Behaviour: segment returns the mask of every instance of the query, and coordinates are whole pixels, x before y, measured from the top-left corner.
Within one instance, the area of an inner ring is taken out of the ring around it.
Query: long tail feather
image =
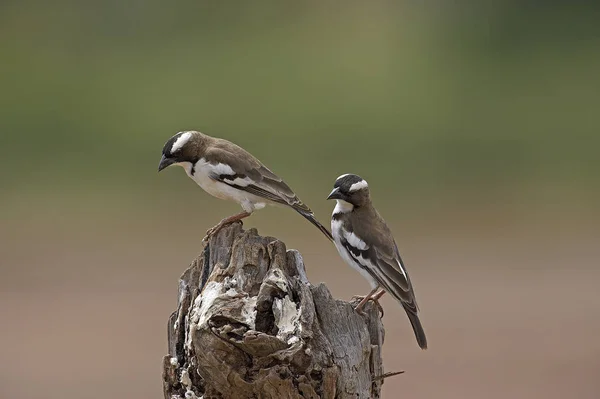
[[[328,229],[324,226],[317,220],[312,212],[307,212],[300,209],[294,208],[295,210],[309,221],[315,226],[331,241],[333,241],[333,239],[332,235]]]
[[[427,349],[427,341],[425,333],[419,318],[416,312],[409,308],[405,306],[403,306],[406,312],[411,324],[418,344],[421,349]]]

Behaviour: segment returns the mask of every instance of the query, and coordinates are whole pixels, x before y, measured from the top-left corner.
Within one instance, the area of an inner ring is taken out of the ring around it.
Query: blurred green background
[[[593,372],[600,367],[599,321],[600,295],[592,281],[598,281],[600,173],[600,7],[582,2],[492,1],[263,2],[30,0],[0,2],[0,312],[0,359],[0,397],[51,398],[161,397],[161,356],[166,354],[165,322],[175,306],[177,277],[200,250],[202,233],[223,217],[238,211],[238,206],[208,197],[178,169],[156,174],[162,145],[176,131],[194,129],[238,143],[280,174],[325,224],[333,205],[324,200],[337,176],[351,171],[368,179],[376,206],[391,225],[416,286],[432,348],[424,354],[416,350],[407,320],[393,301],[385,299],[387,336],[385,359],[387,370],[406,369],[406,375],[385,382],[384,397],[394,397],[399,388],[409,397],[558,397],[598,398],[600,386]],[[366,283],[342,262],[315,229],[288,209],[263,209],[245,222],[303,252],[312,281],[325,281],[336,296],[345,298],[369,289]]]

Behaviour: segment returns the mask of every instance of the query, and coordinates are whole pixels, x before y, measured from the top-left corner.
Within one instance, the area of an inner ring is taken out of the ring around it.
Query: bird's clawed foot
[[[206,231],[206,235],[203,237],[202,242],[208,242],[208,241],[212,235],[216,234],[224,225],[220,225],[222,224],[220,223],[215,226],[211,228]]]
[[[377,307],[379,312],[381,316],[379,317],[384,317],[384,312],[383,308],[379,302],[379,301],[372,298],[368,298],[365,296],[357,296],[359,295],[351,297],[351,302],[354,303],[359,302],[357,306],[353,309],[360,315],[365,316],[364,310],[363,310],[366,303],[370,300],[374,302]]]
[[[208,242],[211,236],[217,233],[224,227],[232,223],[240,220],[251,215],[251,213],[249,212],[244,211],[240,213],[223,219],[216,225],[208,230],[207,231],[205,236],[202,240],[202,242]]]
[[[381,305],[378,300],[385,292],[383,289],[377,292],[378,288],[373,289],[368,295],[364,296],[353,296],[351,300],[353,302],[359,302],[354,309],[357,313],[364,316],[363,308],[369,300],[373,301],[377,307],[381,315],[380,317],[384,317],[384,311]]]
[[[236,221],[237,220],[231,221],[227,221],[227,219],[223,219],[223,220],[213,227],[207,230],[205,236],[202,240],[202,242],[208,242],[209,238],[211,237],[217,233],[224,227]]]

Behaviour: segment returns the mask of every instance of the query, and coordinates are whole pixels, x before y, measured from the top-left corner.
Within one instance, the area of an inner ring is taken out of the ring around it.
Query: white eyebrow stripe
[[[183,147],[190,139],[192,137],[192,133],[190,132],[185,132],[179,137],[177,139],[174,143],[172,147],[170,152],[172,154]]]
[[[355,248],[356,248],[363,251],[368,249],[370,247],[353,232],[349,232],[345,230],[343,230],[343,235],[346,240],[347,240],[348,244]]]
[[[364,180],[362,180],[358,182],[351,185],[349,189],[349,192],[352,192],[357,191],[364,188],[367,188],[368,186],[367,182]]]

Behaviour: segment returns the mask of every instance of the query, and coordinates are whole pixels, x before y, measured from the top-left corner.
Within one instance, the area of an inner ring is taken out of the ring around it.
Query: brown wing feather
[[[235,173],[235,177],[248,178],[254,183],[246,185],[234,185],[232,179],[227,179],[223,176],[212,176],[213,179],[279,204],[288,205],[299,213],[319,229],[329,240],[333,240],[332,236],[328,229],[319,222],[310,208],[302,202],[285,182],[244,149],[226,140],[212,138],[212,144],[206,152],[204,156],[209,163],[224,163],[230,166]]]
[[[205,153],[205,159],[211,163],[226,163],[234,170],[239,177],[248,177],[255,183],[244,187],[240,186],[235,187],[277,203],[287,205],[299,211],[312,213],[309,207],[304,204],[284,181],[243,148],[225,140],[220,139]],[[215,179],[227,183],[227,182],[215,176]]]
[[[374,267],[366,268],[376,281],[388,292],[401,303],[410,321],[418,343],[422,349],[427,349],[427,340],[422,326],[418,316],[418,308],[413,287],[410,278],[401,258],[395,241],[391,232],[383,219],[372,206],[354,209],[353,215],[354,221],[351,226],[351,230],[369,247],[362,252],[362,256],[367,258]]]

